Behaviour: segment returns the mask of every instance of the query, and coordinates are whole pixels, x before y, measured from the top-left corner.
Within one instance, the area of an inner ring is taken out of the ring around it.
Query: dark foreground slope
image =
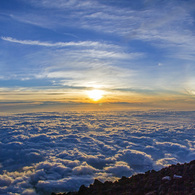
[[[58,195],[131,195],[171,195],[195,195],[195,160],[189,163],[173,165],[162,169],[158,172],[153,170],[149,171],[144,174],[135,175],[129,178],[123,177],[119,180],[113,183],[107,181],[102,183],[96,179],[93,184],[88,187],[81,186],[78,192],[60,193]],[[57,195],[57,193],[52,193],[52,195]]]

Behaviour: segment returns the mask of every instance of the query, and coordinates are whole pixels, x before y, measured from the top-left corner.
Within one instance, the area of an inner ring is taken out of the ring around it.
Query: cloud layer
[[[159,169],[170,164],[189,161],[195,158],[194,125],[195,112],[154,112],[91,112],[81,113],[77,112],[59,113],[32,113],[13,115],[1,116],[0,123],[0,150],[1,155],[0,160],[0,194],[12,194],[10,193],[31,195],[49,193],[53,191],[62,191],[77,190],[81,184],[88,185],[93,182],[95,177],[103,181],[116,179],[124,175],[127,176],[140,172],[144,172],[150,169]]]

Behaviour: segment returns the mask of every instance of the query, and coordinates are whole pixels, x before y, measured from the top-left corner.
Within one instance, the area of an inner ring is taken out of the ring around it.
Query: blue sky
[[[105,98],[107,102],[138,102],[145,101],[148,97],[152,103],[154,97],[164,100],[187,102],[192,105],[194,101],[195,91],[195,33],[195,0],[145,0],[133,1],[123,0],[119,1],[109,0],[55,0],[0,0],[0,102],[24,101],[45,102],[50,101],[83,102],[88,101],[84,91],[94,88],[99,88],[105,91]]]

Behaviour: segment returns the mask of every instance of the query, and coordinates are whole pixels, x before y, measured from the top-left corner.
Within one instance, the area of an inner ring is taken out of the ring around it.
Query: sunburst
[[[94,101],[98,101],[103,97],[104,93],[104,91],[98,89],[94,89],[92,90],[87,92],[89,98]]]

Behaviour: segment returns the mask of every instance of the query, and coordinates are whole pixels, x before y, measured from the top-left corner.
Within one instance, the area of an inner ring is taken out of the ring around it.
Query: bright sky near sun
[[[109,103],[133,106],[142,105],[147,106],[164,105],[171,104],[182,109],[187,106],[191,109],[195,104],[195,4],[194,0],[106,0],[0,0],[0,109],[4,111],[11,107],[56,106],[90,103]]]

